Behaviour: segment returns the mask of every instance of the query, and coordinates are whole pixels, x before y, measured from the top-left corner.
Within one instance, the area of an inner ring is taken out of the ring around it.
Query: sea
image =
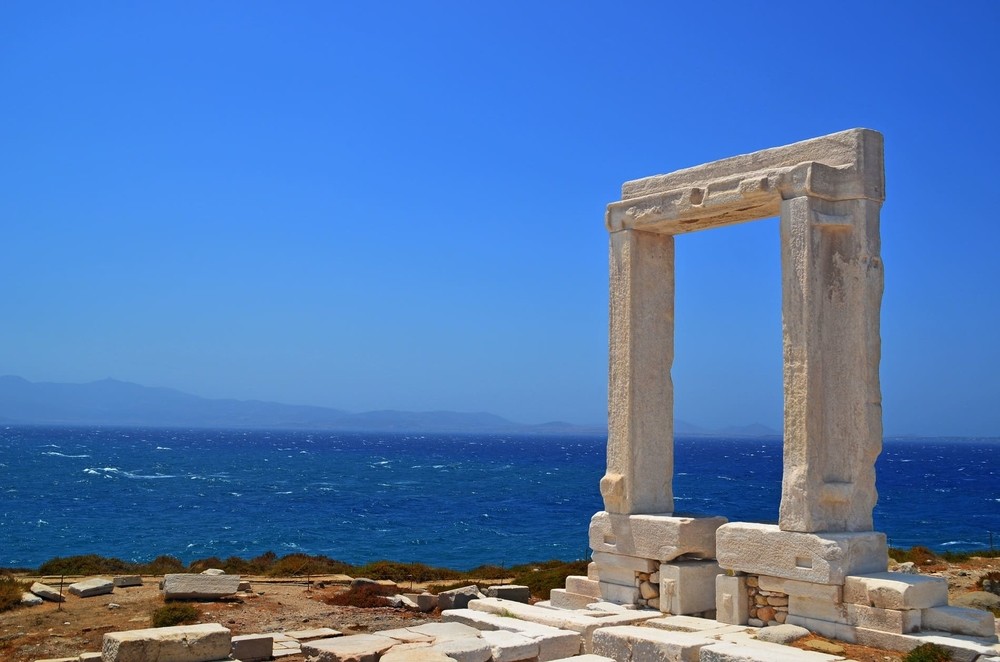
[[[0,426],[0,566],[33,568],[54,557],[93,553],[141,563],[167,553],[186,562],[212,556],[250,558],[266,552],[320,554],[355,564],[384,559],[466,569],[483,564],[510,565],[550,559],[574,560],[588,557],[587,530],[590,517],[602,508],[598,487],[604,469],[606,437],[360,433],[299,431]],[[1000,544],[1000,439],[887,439],[877,465],[879,500],[874,512],[876,529],[887,533],[891,547],[924,545],[938,551],[984,549]],[[676,439],[674,490],[678,514],[723,515],[734,521],[776,522],[780,495],[782,443],[778,438],[680,438]]]

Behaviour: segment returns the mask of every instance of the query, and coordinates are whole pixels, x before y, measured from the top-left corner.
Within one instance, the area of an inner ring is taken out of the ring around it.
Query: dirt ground
[[[142,587],[116,588],[113,594],[80,599],[65,592],[66,601],[60,605],[48,601],[40,606],[0,613],[0,659],[11,662],[32,662],[37,659],[73,656],[83,652],[100,651],[103,633],[151,627],[151,612],[164,604],[158,585],[159,577],[145,577]],[[278,580],[270,578],[248,577],[253,590],[226,601],[193,603],[201,612],[200,622],[219,622],[236,634],[246,634],[330,627],[348,634],[382,630],[439,620],[439,613],[423,614],[392,608],[363,609],[327,605],[323,599],[343,590],[348,577],[316,577],[308,587],[304,580]],[[926,565],[920,568],[923,574],[936,574],[948,578],[951,596],[972,590],[978,577],[990,570],[1000,570],[1000,559],[975,558],[963,563]],[[833,641],[845,650],[840,654],[858,662],[901,662],[903,654]],[[796,647],[811,650],[828,640],[813,635],[795,643]],[[50,585],[58,586],[59,578],[41,578]],[[291,661],[305,660],[300,656],[282,658]],[[400,587],[401,592],[412,590],[409,584]],[[81,578],[66,578],[67,585]],[[416,592],[423,588],[420,584],[412,586]]]

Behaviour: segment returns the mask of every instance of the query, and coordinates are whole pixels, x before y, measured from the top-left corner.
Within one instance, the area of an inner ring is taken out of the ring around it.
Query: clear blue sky
[[[858,126],[885,133],[887,196],[881,217],[885,270],[882,379],[887,433],[1000,435],[1000,257],[996,199],[1000,137],[1000,2],[919,3],[273,2],[7,2],[0,4],[0,309],[0,372],[38,381],[81,382],[110,377],[204,395],[326,405],[354,411],[377,409],[491,411],[519,421],[604,422],[606,414],[607,240],[602,215],[623,181]],[[756,422],[782,424],[778,228],[773,220],[678,238],[676,416],[709,427]]]

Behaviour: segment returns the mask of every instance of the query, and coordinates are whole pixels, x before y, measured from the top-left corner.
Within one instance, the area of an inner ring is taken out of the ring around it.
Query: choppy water
[[[326,555],[356,564],[383,558],[465,568],[485,563],[510,564],[551,558],[574,559],[587,556],[587,523],[601,505],[598,484],[604,469],[604,438],[368,434],[316,432],[0,427],[0,567],[35,566],[55,556],[92,553],[139,561],[170,553],[186,561],[209,556],[254,556],[270,549],[280,555],[296,551]],[[986,548],[991,530],[1000,537],[1000,440],[888,441],[878,463],[880,500],[875,512],[877,529],[887,532],[893,546],[927,545],[939,549]],[[741,521],[776,521],[782,464],[780,439],[677,439],[674,487],[678,511],[726,516]]]

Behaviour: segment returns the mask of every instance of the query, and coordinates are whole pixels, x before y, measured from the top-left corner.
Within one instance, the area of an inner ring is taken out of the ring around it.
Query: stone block
[[[933,577],[903,573],[883,572],[872,574],[846,577],[843,589],[843,602],[887,609],[907,610],[944,606],[948,605],[948,589],[947,580],[942,577]]]
[[[492,652],[492,662],[515,662],[537,658],[539,654],[539,646],[537,642],[530,638],[519,633],[505,630],[482,631],[481,637],[489,645]]]
[[[797,640],[810,634],[809,630],[803,627],[787,624],[762,628],[757,632],[757,636],[760,641],[784,645],[787,645]]]
[[[846,611],[849,624],[870,629],[899,633],[912,633],[921,630],[921,610],[917,609],[907,610],[885,609],[877,607],[871,607],[864,605],[846,604]]]
[[[598,569],[596,562],[592,561],[587,565],[587,578],[591,580],[598,581],[600,577]]]
[[[718,622],[737,625],[745,625],[749,618],[749,608],[747,596],[746,576],[728,576],[724,574],[718,574],[715,579],[715,598],[716,618]]]
[[[114,589],[114,584],[112,580],[101,578],[92,578],[74,583],[69,585],[68,590],[71,594],[84,598],[108,594],[112,593]]]
[[[249,634],[233,636],[231,640],[230,657],[241,662],[258,662],[268,660],[272,658],[274,640],[271,634]]]
[[[20,603],[26,606],[36,606],[41,605],[44,601],[42,598],[30,592],[22,592],[22,595]]]
[[[331,638],[342,636],[341,632],[331,628],[323,627],[301,630],[287,631],[283,634],[289,638],[294,639],[300,642],[318,639]]]
[[[632,578],[628,583],[634,583],[634,572],[652,573],[658,571],[659,561],[651,558],[643,558],[621,554],[600,552],[595,551],[592,555],[592,559],[597,565],[600,581],[615,581],[603,575],[606,570],[628,572]]]
[[[827,600],[793,595],[789,596],[788,613],[795,616],[813,619],[818,619],[841,624],[848,624],[849,622],[846,606],[842,603],[831,602]]]
[[[437,639],[431,648],[440,652],[457,662],[487,662],[492,656],[491,646],[478,634],[474,637]]]
[[[722,572],[716,561],[687,561],[660,565],[660,610],[675,615],[693,614],[716,609],[716,577]]]
[[[846,623],[841,623],[833,622],[821,619],[802,617],[789,614],[786,620],[787,624],[795,625],[806,628],[810,631],[828,638],[834,639],[851,643],[855,643],[856,639],[856,632],[857,628]]]
[[[583,640],[579,632],[570,630],[560,629],[528,620],[521,617],[511,618],[486,612],[467,609],[458,609],[442,613],[442,619],[446,622],[458,622],[475,628],[483,632],[499,630],[516,632],[530,638],[539,645],[539,662],[546,662],[550,660],[577,655],[581,649]]]
[[[146,662],[153,660],[176,662],[211,662],[228,658],[231,648],[231,636],[229,630],[218,624],[200,624],[196,625],[179,626],[106,633],[103,638],[102,655],[104,662]]]
[[[465,587],[444,591],[438,594],[438,606],[442,611],[450,609],[459,609],[466,608],[471,600],[482,597],[477,585],[471,585]]]
[[[489,597],[505,599],[524,603],[528,603],[531,596],[529,587],[520,585],[500,585],[498,586],[491,586],[486,589],[486,596]]]
[[[459,622],[437,622],[406,628],[412,632],[432,637],[437,641],[472,638],[479,636],[479,629]]]
[[[566,591],[595,598],[601,598],[599,582],[585,577],[571,575],[566,578],[565,587]],[[620,582],[610,582],[614,584]]]
[[[454,662],[454,659],[437,650],[433,649],[429,644],[402,644],[395,646],[391,649],[380,658],[379,662]]]
[[[599,628],[621,625],[631,625],[649,620],[659,615],[656,611],[627,610],[609,615],[601,612],[595,612],[591,615],[580,611],[569,611],[543,608],[533,605],[527,605],[488,598],[471,601],[469,606],[472,610],[494,613],[505,613],[516,618],[564,630],[569,630],[579,633],[583,640],[583,652],[592,652],[590,648],[593,632]]]
[[[624,586],[636,586],[636,571],[629,569],[606,567],[600,568],[599,576],[602,578],[598,580],[592,580],[598,583],[603,582],[616,584]]]
[[[782,593],[788,595],[815,599],[838,603],[844,601],[842,597],[843,589],[841,585],[821,584],[761,575],[757,578],[758,586],[763,591]]]
[[[711,559],[715,557],[715,535],[717,528],[728,521],[723,517],[694,518],[665,515],[630,515],[610,513],[602,511],[593,516],[589,529],[590,547],[596,552],[616,554],[657,560],[661,562],[670,561],[682,555],[690,555],[698,558]]]
[[[603,600],[623,604],[635,604],[641,597],[638,586],[624,586],[617,584],[613,584],[601,581],[599,584]]]
[[[383,654],[398,643],[395,639],[374,634],[358,634],[335,638],[315,640],[301,644],[301,652],[307,656],[313,662],[377,662]]]
[[[436,595],[429,593],[422,593],[418,594],[414,593],[407,593],[403,595],[411,600],[417,605],[417,609],[422,612],[429,612],[434,610],[438,605],[438,599]]]
[[[86,653],[81,653],[78,658],[78,662],[102,662],[102,653],[92,652],[88,652]]]
[[[649,627],[672,631],[708,634],[712,636],[737,632],[744,632],[747,628],[742,626],[725,624],[713,619],[703,618],[683,615],[681,616],[668,616],[647,621],[642,625]]]
[[[749,523],[730,523],[719,527],[717,535],[717,554],[719,565],[723,568],[752,574],[828,585],[843,584],[847,576],[885,572],[888,560],[885,534],[877,532],[835,533],[803,533],[780,530],[776,525]]]
[[[117,576],[113,577],[113,585],[116,587],[128,587],[143,586],[143,581],[140,575],[124,575],[122,576]]]
[[[212,600],[233,595],[239,591],[240,575],[214,575],[178,573],[164,575],[163,588],[165,600]]]
[[[599,629],[593,633],[593,653],[609,657],[619,662],[645,662],[655,660],[675,662],[698,662],[700,649],[710,643],[710,639],[691,633],[667,631],[650,628],[631,626],[613,626]]]
[[[701,649],[700,662],[828,662],[843,661],[845,657],[816,652],[806,651],[795,648],[767,642],[751,640],[739,643],[727,642],[713,642]]]
[[[551,607],[559,609],[575,610],[576,609],[586,609],[588,605],[600,599],[585,595],[570,592],[564,589],[552,589],[550,592],[550,598],[549,603]]]
[[[550,661],[551,662],[616,662],[612,659],[604,656],[592,654],[585,654],[581,655],[573,656]]]
[[[923,633],[918,635],[890,633],[862,628],[854,628],[856,643],[870,647],[907,652],[924,643],[934,643],[946,649],[952,662],[981,662],[980,655],[995,653],[993,647],[955,637]]]
[[[961,607],[941,606],[943,607],[933,607],[922,610],[923,629],[943,631],[948,633],[978,637],[996,637],[996,628],[994,616],[989,612]]]
[[[59,590],[45,584],[38,582],[34,582],[29,589],[31,593],[47,601],[60,602],[65,600],[65,597],[60,594]]]

